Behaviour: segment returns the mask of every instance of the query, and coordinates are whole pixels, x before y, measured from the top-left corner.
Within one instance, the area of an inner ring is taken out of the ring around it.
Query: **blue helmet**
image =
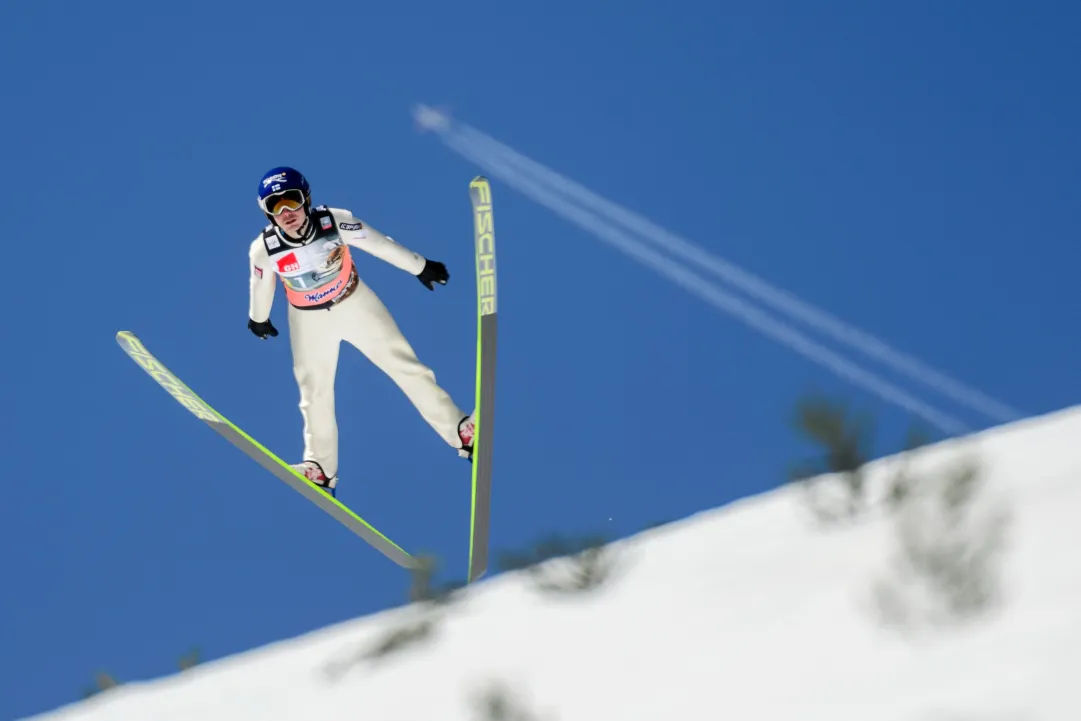
[[[279,166],[267,171],[260,180],[257,199],[260,209],[271,219],[285,208],[296,210],[302,207],[307,215],[310,210],[311,202],[309,183],[303,174],[291,167]]]

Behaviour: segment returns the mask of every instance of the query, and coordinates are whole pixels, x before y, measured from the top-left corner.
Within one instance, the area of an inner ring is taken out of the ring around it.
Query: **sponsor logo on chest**
[[[276,262],[280,273],[285,274],[296,272],[300,270],[301,266],[294,251],[289,253],[277,259]]]
[[[305,294],[304,299],[310,302],[319,302],[330,296],[340,290],[343,284],[343,280],[339,279],[334,285],[329,288],[315,292]]]

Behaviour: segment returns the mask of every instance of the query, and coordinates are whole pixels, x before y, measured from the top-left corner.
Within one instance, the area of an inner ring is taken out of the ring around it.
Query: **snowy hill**
[[[941,464],[972,452],[983,465],[985,486],[966,504],[962,484],[927,486],[929,496],[914,495],[892,512],[885,500],[896,458],[875,463],[868,482],[875,509],[855,522],[823,527],[814,522],[801,489],[791,486],[641,534],[608,548],[613,564],[609,580],[589,592],[545,593],[528,571],[504,574],[470,589],[449,605],[425,612],[420,605],[400,608],[195,668],[170,678],[120,687],[35,720],[40,721],[459,721],[486,719],[585,721],[920,721],[1077,721],[1081,714],[1081,409],[1072,409],[923,450],[912,457],[917,478],[943,478]],[[414,627],[427,612],[435,621],[430,635],[380,658],[365,660],[358,655],[385,642],[389,632]],[[515,710],[485,710],[484,694],[501,687]],[[897,559],[908,557],[939,581],[929,585],[918,572],[905,581]],[[933,624],[934,615],[951,609],[972,614],[965,622]],[[966,512],[960,522],[948,524],[945,488]],[[908,556],[898,554],[908,523],[913,524]],[[907,631],[883,621],[907,617]]]

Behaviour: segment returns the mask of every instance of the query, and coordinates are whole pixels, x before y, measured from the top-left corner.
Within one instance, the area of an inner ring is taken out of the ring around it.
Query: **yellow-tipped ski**
[[[483,176],[476,176],[469,185],[473,213],[477,286],[477,330],[475,396],[474,416],[475,430],[472,465],[472,489],[468,581],[472,582],[480,578],[487,570],[489,552],[491,487],[492,477],[492,446],[496,371],[497,297],[495,236],[490,182]]]
[[[416,559],[336,499],[330,496],[214,409],[182,382],[145,348],[144,344],[130,331],[119,331],[115,338],[123,350],[179,403],[279,479],[286,483],[400,566],[407,568],[418,568]]]

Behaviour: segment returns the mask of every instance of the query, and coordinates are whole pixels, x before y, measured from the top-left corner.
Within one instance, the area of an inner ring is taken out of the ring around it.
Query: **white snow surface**
[[[1077,407],[929,447],[909,457],[919,468],[935,468],[965,452],[976,453],[988,475],[968,533],[999,509],[1010,514],[1000,563],[1001,599],[997,609],[961,624],[919,627],[906,633],[879,622],[872,588],[893,569],[899,517],[877,510],[864,520],[825,529],[812,521],[802,490],[789,485],[613,543],[618,566],[610,582],[588,594],[545,596],[525,572],[503,573],[471,587],[459,601],[441,612],[433,637],[377,662],[347,662],[389,632],[417,620],[421,609],[408,605],[196,667],[166,678],[128,684],[35,718],[39,721],[465,721],[499,718],[544,721],[1081,721],[1081,407]],[[477,699],[498,683],[528,715],[491,716],[482,712]],[[877,499],[887,473],[899,456],[873,463],[872,496]],[[929,597],[907,590],[909,603],[926,609]],[[918,538],[930,541],[942,534],[925,525]]]

